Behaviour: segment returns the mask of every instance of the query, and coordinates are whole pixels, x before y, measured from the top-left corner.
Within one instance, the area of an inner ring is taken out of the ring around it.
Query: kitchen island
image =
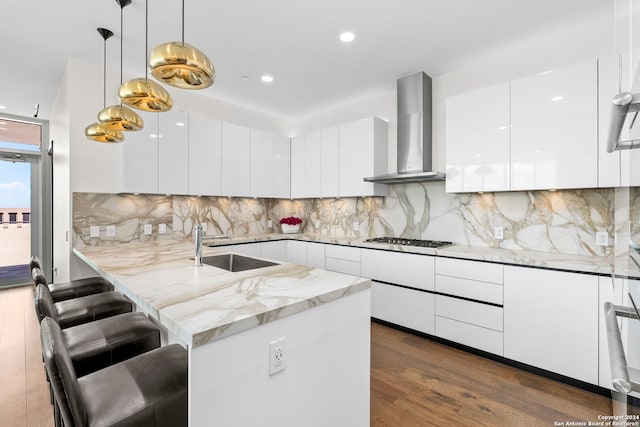
[[[162,326],[166,341],[182,343],[189,351],[189,426],[253,426],[257,425],[336,426],[369,426],[370,314],[370,280],[288,263],[235,273],[209,266],[194,267],[193,246],[187,242],[163,241],[90,247],[73,250],[78,257],[114,285],[116,289],[134,301],[140,311],[144,311]],[[271,343],[284,349],[283,370],[270,376]],[[204,256],[225,253],[225,248],[204,248]]]

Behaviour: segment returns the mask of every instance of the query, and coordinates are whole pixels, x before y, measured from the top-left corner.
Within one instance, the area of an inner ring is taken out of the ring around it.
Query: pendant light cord
[[[184,42],[185,36],[184,38],[185,24],[185,2],[186,1],[182,0],[182,45],[184,48]]]
[[[107,60],[106,46],[107,38],[104,38],[103,53],[103,109],[106,108],[106,58]]]
[[[148,0],[145,0],[145,80],[148,80],[148,68],[147,64],[148,52]]]
[[[120,49],[120,84],[122,87],[123,79],[123,14],[124,6],[121,6],[120,27],[121,44]]]

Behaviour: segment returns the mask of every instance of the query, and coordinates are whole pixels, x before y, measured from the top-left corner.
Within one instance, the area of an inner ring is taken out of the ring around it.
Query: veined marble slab
[[[236,273],[209,266],[194,267],[193,246],[186,241],[156,241],[94,247],[74,248],[74,253],[116,286],[123,293],[187,344],[196,347],[314,307],[370,288],[370,280],[366,279],[288,263]],[[203,256],[227,253],[223,248],[204,248]]]

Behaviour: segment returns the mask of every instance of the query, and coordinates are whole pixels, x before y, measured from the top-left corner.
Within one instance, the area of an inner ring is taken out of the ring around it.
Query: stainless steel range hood
[[[435,181],[442,181],[445,177],[444,173],[432,171],[432,85],[431,78],[423,72],[419,72],[397,80],[397,128],[397,173],[391,173],[363,179],[366,181],[387,184]]]

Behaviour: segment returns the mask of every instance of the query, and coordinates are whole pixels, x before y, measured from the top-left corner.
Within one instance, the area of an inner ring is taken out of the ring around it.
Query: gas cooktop
[[[365,240],[365,242],[378,243],[401,245],[422,247],[431,248],[439,248],[452,245],[452,242],[443,241],[427,240],[411,239],[388,237],[380,237],[378,238],[373,238]]]

